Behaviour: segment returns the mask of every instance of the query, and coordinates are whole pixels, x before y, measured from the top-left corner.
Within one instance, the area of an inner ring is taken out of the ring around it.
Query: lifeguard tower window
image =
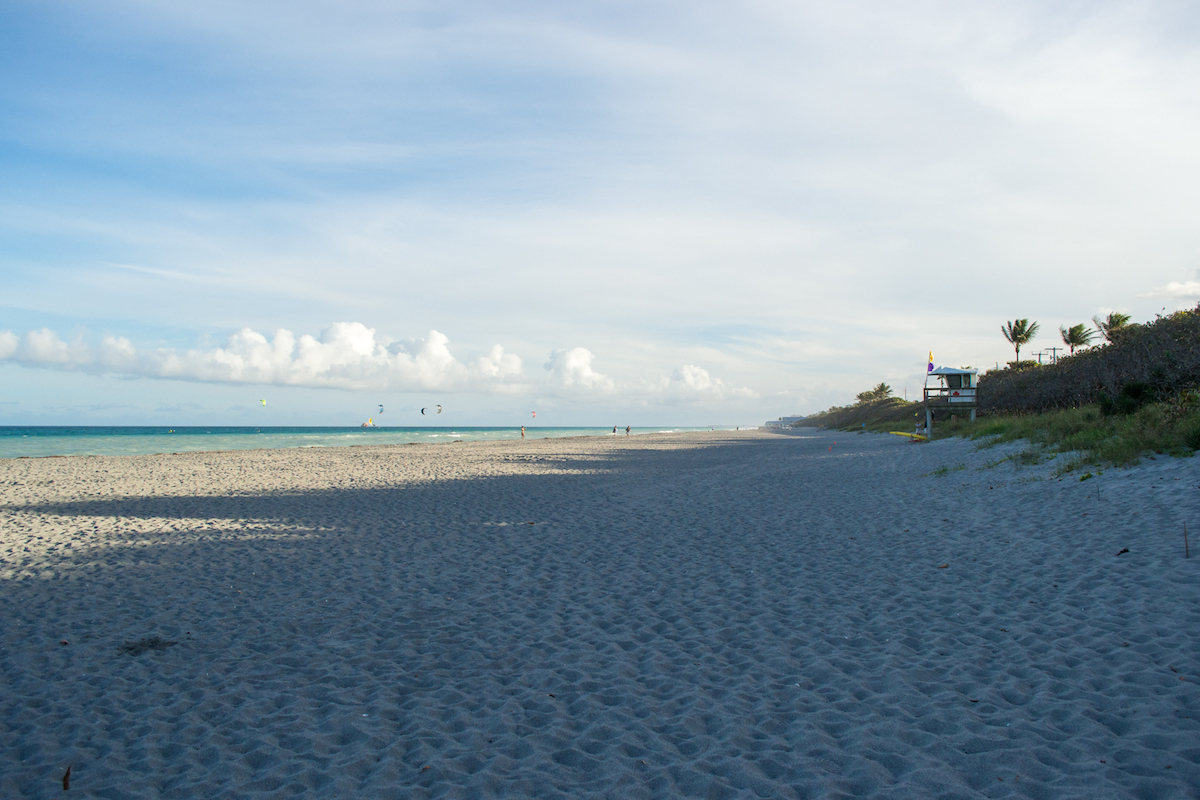
[[[963,388],[963,378],[967,376],[954,374],[945,376],[948,388],[955,389],[959,389]]]

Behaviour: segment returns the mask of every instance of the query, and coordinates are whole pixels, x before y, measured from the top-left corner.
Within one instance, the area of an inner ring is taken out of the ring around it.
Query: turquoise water
[[[446,443],[458,439],[470,441],[510,440],[520,438],[520,428],[478,427],[375,427],[371,428],[305,427],[233,427],[205,426],[169,428],[163,427],[96,427],[0,426],[0,458],[37,457],[73,455],[136,455],[203,451],[421,443]],[[572,436],[612,436],[612,428],[544,428],[526,426],[527,438],[554,438]],[[676,431],[710,430],[706,427],[659,428],[645,427],[631,430],[635,434]]]

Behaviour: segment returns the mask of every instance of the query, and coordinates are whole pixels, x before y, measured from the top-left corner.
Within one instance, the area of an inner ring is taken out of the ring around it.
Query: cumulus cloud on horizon
[[[451,353],[447,336],[433,329],[423,338],[392,340],[357,322],[334,323],[317,337],[279,328],[272,338],[246,327],[230,335],[224,347],[179,351],[169,348],[139,349],[127,338],[106,334],[95,347],[79,339],[67,343],[47,327],[20,335],[0,330],[0,362],[13,362],[26,367],[213,383],[254,384],[352,390],[421,391],[429,390],[498,393],[546,392],[562,396],[593,396],[620,393],[671,400],[759,396],[748,389],[733,389],[698,366],[685,365],[658,380],[625,385],[593,368],[594,354],[583,346],[551,351],[541,380],[533,380],[524,373],[522,358],[497,344],[477,359],[462,362]]]
[[[1186,300],[1200,299],[1200,270],[1198,270],[1196,279],[1185,281],[1172,281],[1161,287],[1156,288],[1139,296],[1146,297],[1165,297]]]
[[[397,391],[427,390],[513,392],[529,388],[523,381],[522,359],[498,345],[472,363],[461,363],[450,351],[448,337],[433,329],[425,338],[391,341],[377,336],[375,330],[355,321],[332,324],[317,338],[280,328],[271,339],[247,327],[231,335],[224,347],[182,352],[167,348],[139,350],[126,338],[106,334],[95,348],[81,341],[64,342],[55,332],[45,328],[18,337],[10,331],[0,332],[0,360],[14,361],[25,366],[75,370],[95,374],[112,374],[218,383],[262,384],[355,390],[378,389]]]
[[[590,351],[582,347],[551,351],[549,360],[544,366],[553,384],[566,390],[599,394],[612,394],[616,389],[616,384],[614,380],[594,370],[592,364],[594,357]]]
[[[720,398],[734,398],[753,399],[759,397],[758,393],[746,387],[731,387],[720,379],[712,377],[707,370],[695,365],[683,365],[671,375],[663,378],[656,388],[664,393],[677,397],[683,396],[708,395]]]

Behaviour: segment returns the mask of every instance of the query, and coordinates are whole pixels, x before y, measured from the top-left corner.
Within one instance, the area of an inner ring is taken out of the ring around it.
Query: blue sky
[[[145,2],[6,2],[0,12],[0,381],[0,424],[234,424],[263,422],[262,396],[275,424],[353,424],[383,401],[402,425],[422,406],[441,401],[454,424],[516,424],[536,408],[547,424],[745,424],[840,403],[883,379],[900,391],[920,385],[927,350],[943,364],[989,366],[1012,357],[998,327],[1017,316],[1042,323],[1034,350],[1056,344],[1057,330],[1115,308],[1141,320],[1200,301],[1200,13],[1187,3],[581,3],[165,3]]]

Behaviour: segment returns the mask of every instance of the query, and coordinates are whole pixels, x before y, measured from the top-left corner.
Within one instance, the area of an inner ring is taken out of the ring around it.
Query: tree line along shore
[[[1001,369],[984,372],[978,379],[978,420],[973,423],[963,419],[941,421],[935,428],[936,437],[963,436],[993,443],[1025,439],[1037,446],[1026,458],[1037,458],[1039,452],[1071,453],[1060,468],[1063,473],[1090,463],[1132,465],[1143,456],[1161,454],[1192,456],[1200,447],[1200,305],[1134,325],[1126,315],[1110,314],[1107,319],[1096,319],[1097,332],[1080,325],[1059,330],[1072,352],[1047,364],[1020,359],[1020,349],[1036,332],[1038,324],[1019,319],[1001,328],[1006,338],[1014,345],[1016,358]],[[855,404],[831,408],[797,422],[794,426],[880,432],[913,430],[916,422],[925,418],[925,404],[892,397],[890,387],[883,383],[858,395]],[[1100,345],[1087,347],[1096,335],[1103,337]]]

